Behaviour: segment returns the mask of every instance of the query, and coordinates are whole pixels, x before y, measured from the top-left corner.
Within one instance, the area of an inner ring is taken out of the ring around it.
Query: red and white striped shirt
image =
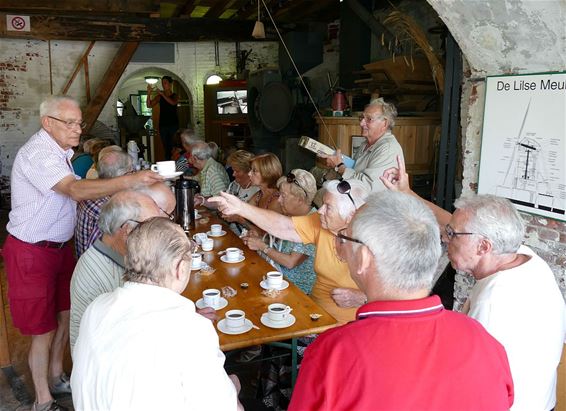
[[[70,160],[73,155],[73,149],[63,150],[45,129],[41,129],[32,136],[25,145],[20,148],[15,158],[11,176],[11,207],[7,229],[10,234],[23,241],[33,243],[41,241],[66,242],[72,237],[76,221],[76,202],[68,196],[55,192],[52,188],[66,176],[74,174]]]

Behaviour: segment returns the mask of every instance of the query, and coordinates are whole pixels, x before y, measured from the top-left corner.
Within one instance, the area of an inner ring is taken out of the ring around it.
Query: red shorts
[[[70,309],[70,282],[76,263],[70,244],[65,245],[62,249],[52,248],[46,248],[21,241],[9,234],[4,244],[3,254],[8,286],[8,297],[14,326],[24,335],[39,335],[47,333],[57,328],[57,313]]]

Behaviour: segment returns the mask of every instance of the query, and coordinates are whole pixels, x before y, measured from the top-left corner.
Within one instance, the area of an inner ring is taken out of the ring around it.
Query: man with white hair
[[[14,325],[22,334],[32,336],[28,359],[35,390],[34,411],[65,409],[54,401],[51,393],[70,393],[68,378],[63,371],[64,350],[68,339],[69,315],[69,289],[70,279],[76,262],[69,241],[73,234],[76,221],[76,201],[99,198],[130,188],[134,188],[164,180],[160,175],[149,170],[130,175],[103,180],[80,180],[74,173],[71,163],[73,148],[79,145],[80,137],[85,124],[82,120],[81,110],[76,100],[63,96],[50,96],[40,104],[41,129],[36,133],[19,149],[14,161],[11,178],[11,208],[7,230],[9,234],[3,247],[3,254],[7,277],[10,308]]]
[[[194,177],[199,183],[201,190],[201,194],[204,198],[211,196],[218,195],[221,191],[225,191],[230,183],[228,175],[223,165],[219,163],[212,157],[213,151],[210,145],[205,142],[197,142],[192,147],[192,151],[190,159],[190,163],[199,171],[196,177]]]
[[[189,159],[191,155],[193,145],[204,140],[197,136],[195,130],[192,128],[187,128],[179,130],[179,135],[183,148],[185,152],[179,156],[179,157],[176,161],[176,171],[183,171],[187,175],[194,175],[196,171],[189,162]]]
[[[445,310],[438,296],[430,296],[433,278],[441,251],[440,232],[433,215],[421,202],[405,194],[385,191],[370,196],[364,206],[360,208],[347,228],[339,231],[336,237],[336,248],[341,257],[347,262],[352,279],[367,296],[368,302],[357,311],[356,321],[323,333],[307,348],[288,410],[411,410],[508,410],[513,402],[513,385],[505,350],[478,322],[459,313]]]
[[[87,307],[95,298],[104,293],[112,291],[123,283],[122,277],[124,272],[124,256],[126,252],[126,241],[130,232],[141,222],[151,217],[160,216],[160,210],[152,199],[143,193],[128,190],[114,194],[102,208],[98,223],[102,236],[94,242],[79,259],[75,268],[71,281],[70,337],[71,353],[72,354],[79,332],[79,328],[82,316]]]
[[[462,311],[476,319],[505,347],[509,360],[515,388],[515,402],[511,410],[552,410],[556,403],[557,369],[563,348],[566,334],[566,306],[550,267],[530,248],[521,244],[525,234],[524,224],[518,212],[509,200],[491,195],[479,195],[460,199],[455,202],[456,211],[452,214],[431,203],[425,202],[433,211],[443,231],[443,240],[447,245],[448,256],[454,269],[472,274],[476,282]],[[398,167],[386,171],[383,181],[391,189],[405,192],[422,200],[410,188],[403,161],[399,160]]]
[[[109,199],[109,195],[97,199],[80,201],[77,205],[77,223],[75,229],[75,250],[78,257],[99,238],[100,234],[97,224],[101,208]],[[97,167],[98,174],[100,179],[112,178],[122,176],[132,171],[132,157],[123,151],[111,151],[99,156]]]
[[[395,166],[397,156],[403,157],[402,149],[392,132],[397,114],[395,106],[391,103],[385,102],[382,97],[371,101],[365,108],[363,113],[360,117],[360,124],[362,135],[368,140],[361,145],[354,155],[355,164],[353,168],[346,167],[342,161],[341,151],[337,150],[336,154],[331,156],[322,156],[326,161],[327,166],[331,167],[345,179],[357,179],[367,184],[372,192],[384,190],[385,188],[380,178],[385,170]]]
[[[223,367],[225,358],[219,347],[218,337],[212,323],[196,313],[194,302],[180,295],[189,283],[191,268],[191,254],[195,249],[194,243],[187,238],[181,227],[164,218],[158,217],[142,223],[132,231],[127,242],[125,284],[112,292],[100,296],[89,306],[84,315],[74,354],[74,367],[71,379],[75,409],[86,410],[231,410],[241,409],[238,399],[239,383],[236,376],[228,376]]]
[[[316,248],[314,263],[316,278],[311,294],[312,299],[341,323],[345,323],[355,318],[355,308],[365,302],[365,296],[349,276],[347,264],[335,254],[334,237],[338,231],[346,227],[353,216],[357,208],[364,204],[368,191],[365,185],[359,180],[333,180],[325,183],[325,190],[322,207],[315,213],[302,216],[287,216],[243,202],[233,195],[223,193],[219,196],[210,198],[209,202],[217,203],[219,210],[226,215],[238,215],[250,221],[266,232],[280,239],[305,244],[314,244]]]

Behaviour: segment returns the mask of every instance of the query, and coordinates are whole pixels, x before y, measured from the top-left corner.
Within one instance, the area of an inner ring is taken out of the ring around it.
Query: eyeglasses
[[[346,241],[354,242],[360,244],[365,245],[362,241],[348,236],[342,233],[346,230],[344,229],[343,229],[337,232],[336,238],[339,244],[342,245],[346,243]]]
[[[73,129],[73,127],[77,126],[81,128],[81,129],[85,129],[86,127],[86,122],[82,121],[83,122],[73,121],[68,121],[64,120],[51,116],[46,116],[49,118],[58,121],[62,123],[69,129]]]
[[[308,198],[308,194],[306,190],[301,186],[297,180],[295,175],[291,172],[289,172],[286,177],[287,181],[287,183],[296,185],[303,190],[303,191]]]
[[[337,191],[341,194],[346,194],[349,198],[354,206],[354,208],[357,208],[355,203],[350,193],[351,191],[351,186],[348,181],[344,180],[343,180],[338,183],[337,187]]]
[[[174,221],[175,219],[175,218],[174,214],[170,213],[169,213],[163,209],[158,205],[157,206],[161,212],[162,212],[167,216],[170,221]]]
[[[448,239],[451,240],[455,237],[462,235],[481,235],[481,234],[469,232],[456,232],[448,223],[445,227],[445,232]]]
[[[382,115],[372,116],[362,114],[360,115],[359,116],[359,120],[361,123],[364,119],[366,122],[366,123],[370,123],[376,121],[385,119],[386,117]]]

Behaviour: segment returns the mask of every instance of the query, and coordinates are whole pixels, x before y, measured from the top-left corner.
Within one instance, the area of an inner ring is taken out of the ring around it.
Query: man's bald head
[[[157,182],[149,186],[141,188],[137,191],[144,194],[149,195],[161,210],[162,214],[160,215],[167,217],[173,214],[175,209],[176,204],[176,200],[170,188],[165,183],[161,182]]]

